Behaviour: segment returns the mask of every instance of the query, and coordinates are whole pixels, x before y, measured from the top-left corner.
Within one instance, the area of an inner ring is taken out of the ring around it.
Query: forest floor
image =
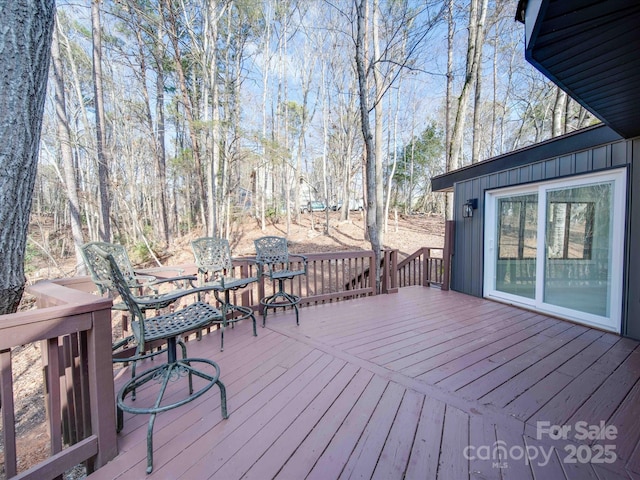
[[[308,253],[370,249],[370,243],[364,239],[365,226],[363,212],[350,212],[350,220],[341,221],[339,212],[329,212],[329,231],[325,234],[326,216],[324,212],[302,214],[300,224],[291,223],[287,232],[286,219],[282,218],[275,222],[269,222],[263,231],[256,220],[247,216],[234,224],[229,238],[233,256],[255,255],[253,240],[265,235],[287,236],[293,253]],[[45,411],[40,358],[40,344],[30,344],[14,348],[12,353],[17,436],[19,460],[18,465],[19,472],[47,458],[49,445]],[[442,218],[428,215],[399,216],[390,218],[384,244],[388,248],[398,249],[400,260],[422,247],[442,247],[444,242],[444,222]],[[76,275],[75,259],[71,257],[61,258],[52,253],[50,246],[64,236],[70,237],[70,233],[52,231],[51,222],[46,219],[33,220],[29,238],[39,251],[29,258],[26,265],[28,284],[40,280]],[[156,254],[165,266],[194,263],[190,242],[204,233],[195,231],[188,235],[175,239],[169,248]],[[78,468],[66,474],[66,479],[77,479],[83,477],[83,468]],[[20,310],[34,308],[33,298],[26,295]],[[148,263],[135,265],[141,268],[158,265]],[[3,455],[3,446],[0,438],[0,461]],[[0,478],[4,478],[3,468],[0,472]],[[137,262],[132,254],[132,261]]]

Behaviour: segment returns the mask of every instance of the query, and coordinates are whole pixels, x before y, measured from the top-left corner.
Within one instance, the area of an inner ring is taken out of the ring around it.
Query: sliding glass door
[[[614,173],[598,174],[486,193],[485,260],[485,296],[508,301],[616,332],[620,332],[625,191],[625,170]]]
[[[531,299],[535,298],[536,283],[537,241],[537,219],[538,197],[537,192],[528,194],[507,196],[497,199],[497,231],[496,274],[495,287],[498,291]]]

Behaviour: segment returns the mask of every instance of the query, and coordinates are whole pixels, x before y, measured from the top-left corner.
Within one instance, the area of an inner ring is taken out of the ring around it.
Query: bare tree
[[[446,4],[447,32],[447,63],[445,105],[445,158],[446,170],[448,171],[457,168],[452,158],[452,152],[450,147],[452,143],[452,124],[451,119],[453,111],[453,86],[454,82],[453,65],[455,26],[453,12],[454,4],[454,0],[447,0]],[[445,198],[445,214],[447,219],[453,219],[453,192],[447,192]]]
[[[197,120],[187,84],[187,80],[183,63],[183,59],[178,28],[178,21],[175,9],[175,4],[169,0],[162,0],[161,3],[166,23],[166,29],[172,45],[175,57],[175,63],[182,103],[185,113],[188,125],[188,132],[191,143],[191,150],[195,169],[197,177],[196,183],[198,203],[203,225],[207,225],[207,217],[205,214],[205,208],[206,203],[205,196],[206,189],[203,174],[203,169],[197,129]]]
[[[381,282],[380,267],[382,256],[381,224],[377,222],[377,210],[378,206],[377,191],[377,177],[374,141],[369,118],[369,106],[367,78],[365,60],[365,38],[367,27],[367,0],[360,0],[356,5],[357,16],[356,51],[356,62],[358,79],[361,119],[361,125],[364,142],[365,170],[367,190],[367,230],[372,249],[374,251],[375,265],[374,277],[376,285],[376,291],[379,291]]]
[[[100,236],[103,241],[111,242],[110,203],[109,180],[109,163],[106,148],[106,121],[104,108],[102,64],[102,28],[100,18],[100,8],[101,0],[92,0],[91,14],[93,46],[93,66],[94,100],[96,113],[95,117],[96,135],[97,140],[96,145],[97,149],[100,203]]]
[[[481,59],[482,49],[484,42],[484,24],[486,17],[488,4],[488,0],[471,0],[470,4],[468,30],[468,38],[465,76],[462,88],[457,104],[455,119],[451,133],[450,142],[447,147],[448,149],[448,161],[447,170],[449,171],[457,168],[461,165],[459,160],[467,111],[468,100],[475,81],[477,80],[477,73]]]
[[[76,264],[83,271],[84,263],[80,247],[84,242],[83,238],[80,211],[80,204],[78,194],[78,188],[71,146],[71,131],[66,110],[64,71],[60,53],[58,33],[59,27],[57,21],[53,34],[51,53],[53,68],[53,76],[55,84],[55,102],[57,131],[59,142],[69,209],[70,213],[70,220],[76,258]]]
[[[373,0],[371,8],[371,48],[368,43],[369,27],[369,3],[365,0],[356,1],[356,67],[358,79],[358,90],[360,102],[361,122],[365,148],[365,169],[367,208],[367,231],[376,259],[376,285],[379,290],[381,284],[380,271],[383,243],[384,207],[383,160],[383,127],[384,115],[382,101],[387,91],[396,83],[403,69],[411,67],[411,61],[430,30],[441,17],[443,12],[442,5],[425,21],[421,22],[420,29],[414,31],[408,41],[404,35],[407,22],[412,24],[416,17],[407,4],[391,4],[385,14],[381,16],[379,0]],[[369,115],[374,110],[375,125],[372,132]],[[373,77],[372,85],[367,82],[369,72]],[[384,46],[382,35],[386,36]],[[383,32],[382,18],[385,19]]]
[[[152,18],[140,11],[140,7],[134,2],[130,2],[128,8],[130,28],[135,39],[138,52],[134,59],[138,67],[131,69],[138,74],[140,79],[140,90],[144,100],[144,115],[147,125],[148,136],[152,141],[152,146],[154,162],[153,203],[153,224],[159,240],[166,245],[170,242],[170,233],[168,221],[166,163],[164,107],[165,69],[164,63],[166,47],[163,36],[163,22],[156,17]],[[155,108],[152,107],[152,101],[148,86],[147,60],[150,56],[155,80]]]

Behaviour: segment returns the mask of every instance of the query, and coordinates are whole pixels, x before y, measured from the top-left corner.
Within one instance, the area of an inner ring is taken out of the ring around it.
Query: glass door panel
[[[497,200],[497,234],[496,279],[495,288],[498,291],[528,298],[535,299],[536,283],[537,220],[538,194],[529,194],[506,197],[502,197]]]
[[[611,284],[612,252],[613,186],[612,182],[546,191],[546,233],[544,279],[544,303],[605,317],[609,316]]]

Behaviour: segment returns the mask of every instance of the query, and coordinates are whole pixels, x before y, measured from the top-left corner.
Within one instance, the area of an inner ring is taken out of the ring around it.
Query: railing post
[[[454,253],[453,244],[455,232],[455,221],[451,220],[447,220],[445,226],[445,237],[443,253],[443,271],[442,290],[449,290],[450,283],[451,263],[451,258]]]
[[[6,479],[17,475],[17,461],[14,408],[14,396],[12,374],[12,365],[11,350],[8,349],[0,351],[0,389],[1,409],[3,424],[4,460],[4,467]]]
[[[258,299],[257,297],[258,305],[258,311],[260,315],[263,315],[264,310],[264,306],[261,301],[265,296],[265,276],[261,274],[261,272],[259,269],[258,274],[259,275],[258,282]]]
[[[381,272],[381,294],[388,294],[388,288],[389,266],[389,250],[383,250]]]
[[[242,306],[250,307],[250,289],[245,288],[241,295],[242,300],[241,301]],[[241,273],[241,278],[246,278],[250,276],[249,265],[247,261],[243,261],[240,267]]]
[[[398,250],[394,249],[387,252],[387,257],[385,260],[386,265],[388,265],[387,270],[388,280],[386,293],[398,293]]]
[[[431,255],[430,254],[431,248],[422,247],[423,265],[423,276],[422,285],[425,286],[430,287],[431,282],[430,259]]]
[[[111,354],[111,309],[105,309],[92,312],[93,322],[92,329],[87,332],[87,346],[89,382],[89,400],[91,408],[91,423],[92,433],[98,437],[98,453],[89,466],[91,470],[99,468],[103,466],[118,454],[116,431],[115,397]]]
[[[368,276],[370,288],[373,296],[378,294],[377,290],[376,267],[376,256],[374,252],[371,252],[370,259],[369,272]]]

